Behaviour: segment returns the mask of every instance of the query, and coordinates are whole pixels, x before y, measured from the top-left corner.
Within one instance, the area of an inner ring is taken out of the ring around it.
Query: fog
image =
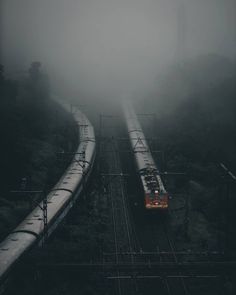
[[[4,66],[8,75],[20,76],[25,74],[31,62],[35,60],[42,62],[45,72],[47,70],[53,85],[61,84],[74,95],[83,95],[89,97],[103,97],[116,98],[125,93],[131,93],[142,95],[148,90],[166,66],[201,54],[214,53],[226,56],[230,58],[235,58],[236,31],[236,0],[117,0],[1,0],[1,62]]]

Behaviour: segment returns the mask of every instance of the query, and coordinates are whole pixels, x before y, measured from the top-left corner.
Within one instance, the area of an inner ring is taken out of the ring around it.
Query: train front
[[[165,189],[162,182],[161,178],[159,177],[155,171],[149,172],[146,171],[145,175],[142,175],[141,177],[143,185],[145,197],[145,208],[148,210],[162,210],[164,211],[168,209],[168,194]]]

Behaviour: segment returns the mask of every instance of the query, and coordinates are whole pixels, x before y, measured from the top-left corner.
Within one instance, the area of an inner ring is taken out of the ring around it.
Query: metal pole
[[[47,233],[48,228],[48,224],[47,211],[47,197],[45,193],[43,201],[43,222],[44,226],[43,237],[43,243],[45,243],[45,239],[46,240],[48,236],[48,231]]]
[[[47,193],[44,191],[38,191],[36,190],[32,191],[27,190],[23,191],[11,191],[11,193],[15,193],[34,194],[39,194],[37,193],[43,194],[43,198],[42,205],[39,203],[31,199],[29,199],[33,201],[31,202],[37,205],[36,206],[40,208],[41,211],[42,209],[43,217],[43,221],[44,229],[43,227],[42,245],[43,245],[48,236],[48,224],[47,199]]]

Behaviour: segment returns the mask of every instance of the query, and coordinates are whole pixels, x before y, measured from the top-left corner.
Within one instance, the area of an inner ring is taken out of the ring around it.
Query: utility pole
[[[64,156],[70,156],[81,155],[81,159],[77,159],[73,160],[82,168],[82,180],[83,190],[85,186],[85,177],[86,163],[89,164],[90,164],[90,163],[86,161],[86,154],[85,150],[81,152],[60,152],[56,153]],[[82,163],[82,164],[80,163],[81,161]]]
[[[44,246],[46,239],[47,241],[48,235],[48,224],[47,203],[48,205],[47,198],[47,192],[40,190],[42,191],[34,190],[14,190],[16,191],[11,191],[11,193],[16,194],[22,195],[22,194],[26,195],[39,194],[43,194],[43,198],[42,203],[36,201],[31,199],[32,204],[33,203],[42,211],[43,215],[43,226],[42,242],[42,246]]]
[[[47,197],[45,191],[44,193],[43,204],[42,208],[43,214],[43,222],[44,226],[43,239],[43,244],[44,244],[48,237],[48,219],[47,212],[48,214],[47,209]],[[40,205],[39,207],[41,208]]]

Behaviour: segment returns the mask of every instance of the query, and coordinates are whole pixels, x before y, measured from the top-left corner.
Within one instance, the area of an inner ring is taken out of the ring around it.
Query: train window
[[[11,241],[18,241],[18,239],[16,238],[11,238]]]
[[[10,249],[8,248],[1,248],[2,251],[6,251]]]

